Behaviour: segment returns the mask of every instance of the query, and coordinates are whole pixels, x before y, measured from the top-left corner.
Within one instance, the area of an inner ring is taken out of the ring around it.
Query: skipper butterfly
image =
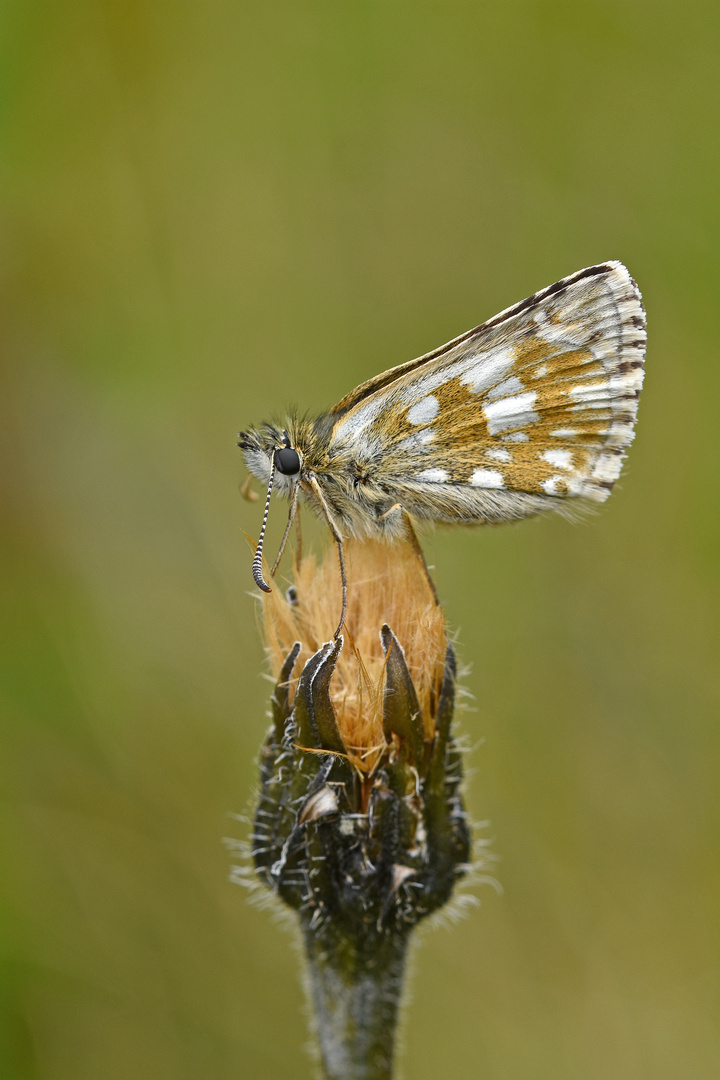
[[[621,262],[608,262],[577,271],[424,356],[391,369],[361,384],[328,412],[311,421],[291,416],[281,425],[270,424],[238,434],[248,470],[268,486],[262,528],[253,563],[253,576],[260,589],[270,591],[262,573],[262,549],[272,490],[290,497],[290,511],[274,574],[302,497],[328,524],[338,547],[343,589],[343,605],[337,638],[345,616],[347,588],[342,544],[344,536],[394,538],[412,533],[412,522],[428,521],[466,525],[504,522],[551,510],[565,513],[579,501],[603,502],[619,476],[625,451],[633,438],[646,346],[645,313],[637,286]]]

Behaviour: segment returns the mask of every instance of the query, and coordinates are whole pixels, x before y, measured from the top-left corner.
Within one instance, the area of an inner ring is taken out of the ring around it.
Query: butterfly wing
[[[639,291],[623,264],[610,262],[579,271],[519,303],[432,353],[382,374],[357,388],[333,409],[329,454],[350,454],[380,487],[417,517],[453,522],[502,521],[552,508],[564,510],[572,499],[606,500],[620,472],[624,453],[633,437],[646,343],[645,315]]]

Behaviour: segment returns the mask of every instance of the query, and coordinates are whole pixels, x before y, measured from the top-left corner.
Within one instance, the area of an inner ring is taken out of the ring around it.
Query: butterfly
[[[248,470],[268,486],[261,532],[252,567],[257,586],[270,592],[262,571],[262,548],[273,489],[290,498],[288,523],[272,572],[274,576],[302,496],[327,522],[338,547],[344,598],[337,638],[345,617],[347,590],[342,537],[406,537],[414,521],[469,525],[510,521],[546,511],[566,512],[577,503],[605,501],[619,476],[625,452],[634,435],[638,398],[643,381],[646,338],[645,312],[638,287],[622,263],[613,261],[585,268],[545,288],[435,350],[362,383],[327,412],[312,421],[291,416],[280,425],[270,423],[238,434]]]

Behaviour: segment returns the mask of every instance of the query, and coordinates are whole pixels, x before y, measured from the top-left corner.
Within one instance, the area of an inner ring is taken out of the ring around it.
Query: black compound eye
[[[293,476],[300,472],[301,464],[299,454],[295,449],[286,447],[274,451],[274,460],[277,470],[284,475]]]

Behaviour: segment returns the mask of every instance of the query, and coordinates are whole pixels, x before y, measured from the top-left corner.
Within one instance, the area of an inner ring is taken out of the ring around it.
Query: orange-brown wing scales
[[[569,496],[604,501],[619,474],[623,453],[633,436],[645,346],[644,313],[637,288],[623,266],[613,263],[579,273],[499,316],[414,365],[402,365],[393,381],[379,375],[380,389],[369,391],[339,418],[330,443],[354,454],[386,489],[397,490],[398,499],[421,516],[441,520],[499,520],[534,512]]]

